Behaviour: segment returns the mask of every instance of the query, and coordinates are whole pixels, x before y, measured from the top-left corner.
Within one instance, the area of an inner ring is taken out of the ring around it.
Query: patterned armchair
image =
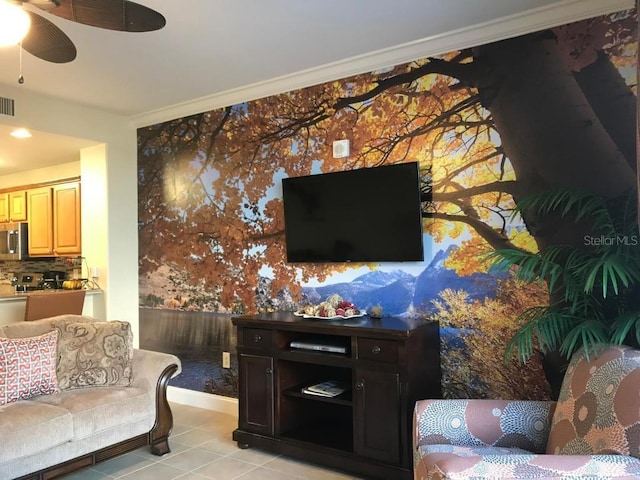
[[[414,432],[414,479],[422,480],[535,479],[539,480],[580,479],[640,479],[640,352],[623,346],[609,346],[589,362],[582,351],[577,352],[571,360],[564,378],[558,401],[460,400],[423,400],[416,403],[413,422]]]

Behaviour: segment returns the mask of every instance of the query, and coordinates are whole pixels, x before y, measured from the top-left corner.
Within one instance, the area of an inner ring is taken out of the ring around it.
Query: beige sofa
[[[55,393],[37,396],[0,405],[0,480],[13,479],[50,479],[63,475],[149,444],[152,452],[161,456],[169,452],[168,438],[173,426],[172,414],[166,398],[166,389],[169,379],[180,371],[181,364],[178,358],[168,354],[131,348],[132,352],[129,386],[86,386],[82,388],[62,389]],[[63,319],[70,324],[97,321],[93,318],[76,315],[63,315],[57,317],[29,322],[20,322],[0,327],[0,338],[21,339],[47,334]]]

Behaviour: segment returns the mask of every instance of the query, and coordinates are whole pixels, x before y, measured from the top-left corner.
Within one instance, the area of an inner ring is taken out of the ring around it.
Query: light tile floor
[[[172,403],[171,407],[174,415],[174,427],[170,440],[171,453],[162,457],[158,457],[151,454],[148,447],[142,448],[65,477],[65,480],[103,480],[112,479],[135,480],[233,480],[359,480],[360,478],[347,473],[327,469],[290,458],[252,448],[240,450],[232,439],[232,431],[238,426],[236,417],[204,409]]]

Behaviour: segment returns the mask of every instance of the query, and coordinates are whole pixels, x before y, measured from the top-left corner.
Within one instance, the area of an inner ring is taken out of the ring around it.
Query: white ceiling
[[[360,65],[367,71],[362,59],[376,55],[397,64],[410,59],[392,55],[400,46],[410,53],[412,45],[425,45],[446,36],[455,43],[457,37],[451,32],[460,32],[460,41],[470,38],[466,33],[491,26],[505,19],[519,19],[521,27],[510,36],[537,28],[535,22],[528,25],[521,20],[524,12],[532,19],[541,12],[572,12],[573,16],[587,14],[595,8],[608,11],[634,6],[632,0],[274,0],[138,0],[143,4],[163,14],[167,20],[166,27],[156,32],[138,33],[115,32],[74,23],[36,10],[61,28],[77,46],[77,60],[67,64],[53,64],[24,53],[22,72],[26,82],[18,88],[62,99],[133,118],[226,92],[336,65]],[[19,73],[19,47],[0,48],[0,97],[3,85],[16,86]],[[30,145],[37,142],[7,143],[4,129],[0,129],[0,158],[8,161],[12,154],[23,166],[25,159],[33,158]],[[40,135],[38,147],[56,157],[58,148],[78,148],[71,140]],[[11,173],[5,165],[0,174]],[[510,32],[500,32],[503,38]]]
[[[29,132],[34,136],[28,139],[16,138],[9,135],[16,127],[0,124],[0,176],[15,174],[20,172],[42,168],[80,160],[80,149],[96,144],[88,140],[36,131]]]

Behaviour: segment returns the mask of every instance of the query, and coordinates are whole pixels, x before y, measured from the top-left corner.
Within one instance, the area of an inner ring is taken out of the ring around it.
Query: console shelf
[[[288,349],[280,352],[280,358],[283,359],[304,363],[311,363],[327,365],[342,366],[352,366],[351,358],[343,354],[323,352],[317,352]]]
[[[351,452],[353,448],[353,435],[352,430],[341,425],[337,427],[327,424],[316,424],[302,427],[283,433],[282,437],[301,442],[308,443],[310,447],[315,446],[321,446],[347,452]]]
[[[307,394],[301,391],[307,384],[290,389],[284,390],[283,395],[300,398],[311,401],[330,403],[350,406],[353,404],[351,391],[347,391],[334,397],[326,397],[318,395]]]
[[[412,476],[411,441],[411,419],[415,400],[440,397],[439,337],[437,323],[388,317],[381,319],[359,318],[358,322],[306,320],[286,312],[235,317],[232,322],[237,328],[239,368],[239,425],[232,435],[241,447],[253,446],[356,473],[370,478],[411,480]],[[325,397],[303,393],[302,388],[328,380],[336,380],[351,387],[336,397]],[[292,342],[312,343],[312,348],[338,348],[341,353],[291,348]]]

